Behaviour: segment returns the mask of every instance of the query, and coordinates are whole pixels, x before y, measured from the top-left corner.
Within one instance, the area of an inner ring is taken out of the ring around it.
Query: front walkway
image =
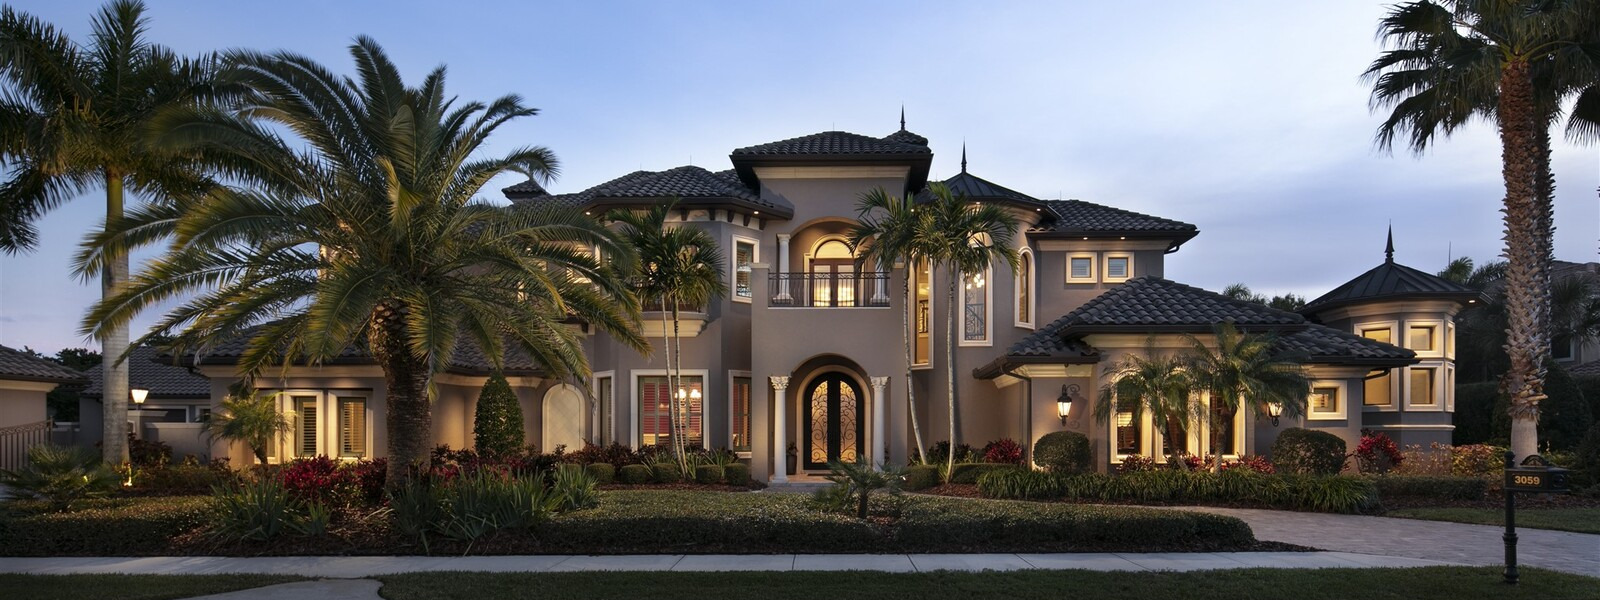
[[[1503,527],[1382,517],[1232,508],[1185,507],[1181,509],[1233,516],[1246,521],[1258,540],[1281,542],[1325,550],[1430,560],[1472,565],[1500,565],[1504,559]],[[1589,576],[1600,576],[1600,535],[1522,528],[1517,528],[1519,566],[1544,568]]]
[[[1443,561],[1387,557],[1345,552],[1217,552],[1213,553],[1066,553],[1044,554],[816,554],[743,555],[638,555],[578,556],[555,555],[446,557],[403,556],[389,557],[170,557],[92,558],[82,557],[0,558],[0,573],[51,574],[141,574],[186,575],[251,573],[331,578],[357,578],[402,573],[438,571],[528,572],[637,571],[838,571],[923,572],[939,570],[965,571],[1043,569],[1080,569],[1098,571],[1189,571],[1259,567],[1276,568],[1420,567],[1450,565]]]

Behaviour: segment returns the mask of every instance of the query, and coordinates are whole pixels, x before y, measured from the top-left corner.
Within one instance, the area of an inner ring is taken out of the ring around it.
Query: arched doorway
[[[855,462],[861,455],[865,440],[865,426],[862,407],[863,392],[855,380],[842,372],[829,372],[818,376],[809,383],[802,396],[802,455],[804,469],[827,469],[828,461]]]
[[[829,237],[820,242],[811,255],[810,261],[812,302],[814,306],[856,306],[859,286],[855,268],[855,256],[843,239]]]
[[[581,449],[585,441],[583,435],[585,413],[583,409],[583,393],[570,384],[562,384],[549,389],[544,396],[542,414],[542,450],[546,452],[553,451],[556,447],[564,445],[569,451]]]

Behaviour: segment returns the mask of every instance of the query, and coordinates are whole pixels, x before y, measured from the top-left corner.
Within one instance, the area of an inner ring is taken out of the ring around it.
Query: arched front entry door
[[[804,393],[804,469],[826,469],[828,461],[856,462],[864,443],[864,422],[861,411],[861,391],[853,379],[842,373],[826,373],[813,380]]]
[[[542,414],[542,446],[540,450],[546,452],[554,451],[556,447],[564,445],[568,451],[581,449],[584,445],[583,428],[585,416],[582,393],[572,385],[562,384],[547,391],[544,398]]]

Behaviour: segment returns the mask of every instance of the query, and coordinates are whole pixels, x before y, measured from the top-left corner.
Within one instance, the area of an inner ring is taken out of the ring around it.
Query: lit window
[[[598,409],[598,444],[607,445],[613,442],[613,379],[609,376],[597,378],[595,395],[599,404]]]
[[[1124,256],[1109,256],[1106,260],[1106,273],[1105,278],[1109,281],[1130,279],[1130,257]]]
[[[292,400],[296,416],[296,434],[294,440],[294,456],[299,457],[315,457],[318,453],[318,429],[317,424],[319,415],[316,396],[294,396]]]
[[[1415,405],[1423,405],[1430,406],[1436,404],[1434,379],[1436,370],[1432,368],[1410,368],[1410,404]]]
[[[674,401],[669,378],[665,376],[638,377],[640,446],[667,445],[672,444],[672,412],[677,409],[680,424],[686,432],[685,439],[687,447],[698,448],[702,446],[703,384],[700,376],[685,376],[680,379],[684,399],[680,401]]]
[[[1391,376],[1389,371],[1378,377],[1368,377],[1364,383],[1363,406],[1389,406],[1393,404],[1391,392]],[[1392,343],[1392,331],[1389,327],[1361,329],[1361,336],[1371,340],[1386,343]]]
[[[1413,350],[1428,351],[1435,350],[1434,339],[1435,326],[1414,326],[1408,327],[1408,334],[1407,338],[1408,348]]]
[[[1025,324],[1032,324],[1031,305],[1032,300],[1031,293],[1032,274],[1031,269],[1031,253],[1023,253],[1020,258],[1017,274],[1016,291],[1017,305],[1016,314],[1018,323]]]
[[[367,426],[366,399],[361,397],[342,397],[338,399],[339,413],[339,440],[341,457],[360,458],[367,456]]]
[[[1310,411],[1315,414],[1337,414],[1340,410],[1339,404],[1338,387],[1315,387],[1309,397]]]
[[[1116,434],[1115,432],[1116,455],[1142,455],[1142,438],[1140,428],[1136,422],[1135,407],[1135,401],[1120,398],[1117,403],[1117,412],[1115,416]]]
[[[734,297],[748,299],[752,296],[751,281],[752,267],[756,259],[756,246],[754,242],[742,239],[736,239],[734,246]]]
[[[751,401],[751,377],[734,377],[732,381],[730,415],[731,427],[730,448],[737,452],[751,452],[751,443],[750,439],[751,421],[750,409]]]
[[[965,277],[965,282],[963,286],[963,340],[969,342],[979,342],[987,340],[988,336],[987,328],[989,319],[987,299],[988,291],[988,278],[986,272]]]
[[[918,261],[915,271],[915,281],[913,286],[915,297],[914,308],[915,312],[911,317],[915,334],[915,342],[913,364],[926,365],[930,363],[931,353],[931,261]]]

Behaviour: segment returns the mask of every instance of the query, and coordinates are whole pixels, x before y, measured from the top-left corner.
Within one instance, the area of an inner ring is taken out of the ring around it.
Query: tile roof
[[[978,200],[1000,200],[1018,202],[1036,206],[1042,204],[1040,200],[1019,192],[1010,189],[964,171],[947,179],[943,182],[956,195]]]
[[[1568,374],[1575,377],[1600,377],[1600,359],[1597,359],[1565,368]]]
[[[662,171],[636,171],[576,193],[538,196],[507,194],[514,202],[552,203],[557,205],[578,207],[611,204],[625,204],[631,201],[652,201],[665,198],[679,197],[687,205],[724,203],[771,211],[774,216],[785,218],[793,214],[794,206],[781,198],[767,198],[753,192],[741,182],[736,173],[731,169],[714,173],[698,166],[684,166]]]
[[[256,329],[252,328],[240,336],[230,339],[204,351],[186,353],[180,360],[180,364],[209,365],[232,365],[241,357]],[[479,345],[464,334],[458,341],[456,350],[446,371],[473,375],[490,373],[493,368]],[[541,370],[530,355],[514,346],[508,346],[503,362],[503,371],[509,374],[538,374]],[[329,360],[323,364],[362,365],[374,364],[370,353],[360,345],[352,345],[343,349],[337,358]],[[163,359],[170,360],[170,356],[162,355]]]
[[[210,382],[208,378],[192,372],[186,367],[174,365],[169,355],[163,360],[163,352],[154,348],[141,346],[133,349],[126,360],[129,370],[129,387],[149,390],[151,399],[204,399],[210,396]],[[103,371],[98,367],[84,372],[90,382],[80,394],[85,397],[98,398],[102,395]]]
[[[1055,217],[1030,230],[1034,234],[1069,236],[1076,235],[1113,233],[1139,235],[1180,236],[1184,242],[1198,234],[1197,226],[1191,224],[1079,200],[1043,200],[1044,204],[1052,211]]]
[[[809,135],[735,149],[731,157],[789,156],[884,155],[932,155],[931,151],[925,144],[915,144],[884,138],[878,138],[842,131],[827,131]]]
[[[0,346],[0,380],[69,383],[80,383],[86,380],[82,373],[50,360],[32,356],[8,347]]]
[[[1318,324],[1311,324],[1304,330],[1277,338],[1280,347],[1292,353],[1307,356],[1312,363],[1382,364],[1390,361],[1409,364],[1416,355],[1413,351],[1364,338],[1351,333]]]
[[[1462,302],[1482,299],[1482,293],[1465,286],[1395,262],[1391,259],[1345,283],[1308,303],[1298,311],[1302,314],[1310,315],[1332,308],[1368,301],[1388,299],[1425,298],[1450,299]]]
[[[928,146],[928,139],[925,137],[902,128],[902,129],[883,137],[884,140],[900,143],[922,146]]]

